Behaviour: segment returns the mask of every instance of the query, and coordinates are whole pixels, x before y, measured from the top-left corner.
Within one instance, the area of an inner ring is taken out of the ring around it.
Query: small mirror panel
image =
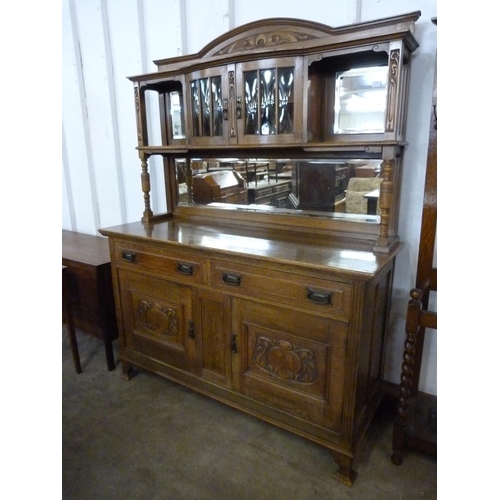
[[[183,125],[182,114],[182,102],[180,94],[177,90],[169,93],[170,110],[170,116],[172,124],[172,139],[185,139],[185,133]]]
[[[336,73],[335,83],[335,107],[334,134],[384,133],[385,129],[385,119],[387,96],[387,90],[388,70],[387,66],[378,66],[353,69]]]

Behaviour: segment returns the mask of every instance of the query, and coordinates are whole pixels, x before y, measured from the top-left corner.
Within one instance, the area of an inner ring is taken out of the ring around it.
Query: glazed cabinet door
[[[192,304],[192,292],[190,287],[162,279],[130,271],[118,269],[123,327],[122,349],[183,370],[189,371],[193,370],[195,346],[193,329],[194,323]]]
[[[301,142],[303,135],[303,86],[302,57],[283,58],[254,61],[201,70],[188,74],[186,80],[189,88],[188,107],[191,144],[198,146],[285,144]]]
[[[200,146],[216,146],[225,145],[236,142],[236,131],[234,127],[233,111],[234,91],[234,67],[224,66],[197,71],[189,74],[186,79],[188,87],[188,112],[190,131],[190,144]]]
[[[293,310],[285,307],[278,307],[262,304],[247,300],[237,300],[234,327],[237,331],[236,339],[238,354],[238,363],[233,372],[235,379],[235,389],[249,397],[287,414],[324,427],[340,435],[342,424],[342,411],[346,358],[348,324],[327,318]]]
[[[238,144],[246,145],[261,144],[284,144],[301,142],[302,138],[303,106],[302,100],[303,92],[303,87],[301,79],[302,71],[302,57],[285,58],[253,61],[245,63],[241,63],[236,66],[236,116],[238,139]]]

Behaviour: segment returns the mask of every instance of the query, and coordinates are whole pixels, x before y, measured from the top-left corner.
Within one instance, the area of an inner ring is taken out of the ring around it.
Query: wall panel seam
[[[62,126],[62,158],[63,180],[65,184],[65,191],[67,198],[71,229],[75,231],[77,230],[76,215],[74,199],[73,194],[73,188],[71,178],[67,148],[63,121]]]
[[[70,0],[69,5],[69,9],[71,22],[72,40],[74,45],[75,61],[78,82],[80,109],[82,119],[84,134],[86,157],[90,182],[90,188],[92,203],[92,208],[95,230],[100,226],[100,222],[98,205],[97,200],[97,193],[95,171],[95,167],[93,162],[88,115],[86,103],[86,93],[84,76],[83,71],[83,64],[80,44],[80,40],[76,10],[75,5],[75,0]]]
[[[115,161],[120,212],[121,218],[121,223],[126,222],[127,218],[125,199],[125,191],[122,165],[120,147],[119,120],[118,119],[116,93],[113,62],[107,5],[107,0],[101,0],[101,8],[104,39],[104,45],[106,65],[106,69],[108,80],[108,90],[111,110],[112,126],[112,137]]]

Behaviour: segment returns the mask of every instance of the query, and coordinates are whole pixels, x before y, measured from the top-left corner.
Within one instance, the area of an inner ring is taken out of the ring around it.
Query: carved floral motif
[[[302,383],[313,383],[317,377],[317,371],[315,359],[315,354],[312,350],[298,347],[284,340],[273,340],[260,336],[256,340],[253,357],[257,365],[264,370],[286,380],[291,380]]]
[[[272,31],[274,32],[262,33],[246,37],[236,41],[219,50],[215,55],[225,55],[237,52],[241,52],[261,48],[276,46],[284,44],[300,42],[318,38],[315,36],[301,32],[285,31]]]
[[[142,141],[142,137],[141,128],[139,127],[140,119],[140,100],[139,89],[136,85],[134,88],[135,107],[136,109],[136,120],[138,125],[137,130],[137,134],[139,142]]]
[[[389,65],[389,75],[390,79],[389,84],[388,99],[387,108],[386,131],[390,132],[394,131],[395,123],[395,117],[397,97],[398,80],[400,60],[400,49],[395,49],[390,52]]]
[[[155,335],[172,337],[178,334],[178,323],[175,311],[172,309],[167,308],[156,303],[140,300],[137,313],[139,320],[144,327]]]

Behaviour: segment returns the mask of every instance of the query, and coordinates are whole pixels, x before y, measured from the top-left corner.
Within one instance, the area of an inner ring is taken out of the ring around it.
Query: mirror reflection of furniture
[[[348,162],[345,160],[317,160],[305,159],[297,161],[292,172],[292,189],[299,202],[298,209],[303,210],[312,210],[326,212],[331,212],[334,205],[337,200],[342,197],[347,186],[348,170]]]
[[[352,177],[349,181],[344,198],[335,203],[335,212],[363,214],[376,214],[380,211],[377,205],[379,191],[382,178],[378,177]]]
[[[193,197],[195,202],[204,204],[214,202],[245,204],[248,202],[248,192],[245,180],[238,172],[230,170],[221,170],[221,171],[195,175],[193,178]]]

